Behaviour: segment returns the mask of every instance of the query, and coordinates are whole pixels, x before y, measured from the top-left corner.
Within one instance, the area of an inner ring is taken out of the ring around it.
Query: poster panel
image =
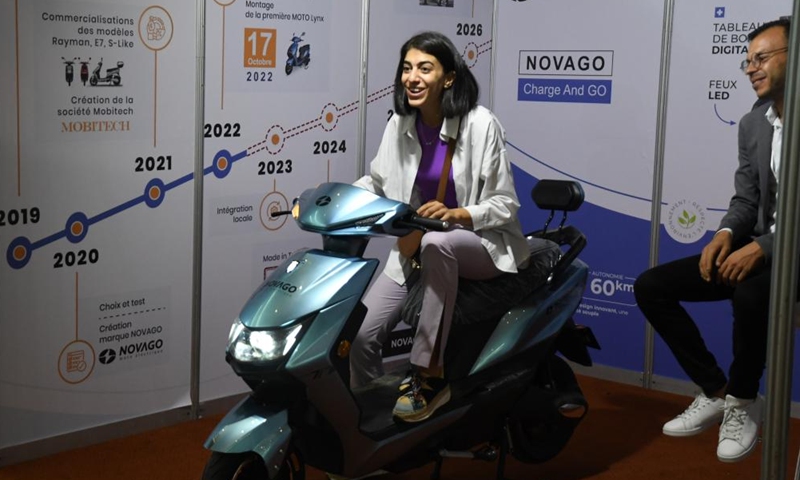
[[[537,211],[528,194],[538,178],[572,179],[582,183],[587,202],[568,221],[586,233],[588,244],[581,257],[590,267],[587,287],[575,321],[591,326],[603,349],[591,354],[598,364],[640,371],[643,357],[644,322],[633,297],[634,278],[647,267],[649,229],[663,9],[663,2],[587,1],[562,2],[555,0],[524,2],[501,0],[498,8],[494,109],[506,129],[509,155],[517,169],[517,189],[523,203],[520,215],[527,230],[542,228],[548,212]]]
[[[733,178],[738,162],[738,124],[741,117],[750,110],[757,99],[748,79],[738,67],[747,54],[749,33],[763,23],[791,13],[792,2],[788,0],[771,0],[755,4],[743,1],[716,2],[678,0],[675,5],[672,53],[670,63],[669,94],[667,117],[659,263],[699,253],[713,236],[734,192]],[[687,304],[687,309],[695,318],[707,344],[725,371],[732,360],[732,320],[730,302]],[[683,379],[687,378],[664,343],[659,338],[656,343],[654,371],[657,375]]]
[[[0,1],[4,40],[0,49],[4,65],[0,104],[0,240],[4,253],[0,273],[0,448],[188,405],[192,268],[192,174],[194,162],[196,15],[193,3],[165,0],[157,4],[136,0],[101,2],[65,0]]]
[[[282,261],[299,248],[320,248],[321,237],[300,231],[289,216],[271,217],[271,212],[289,210],[292,200],[306,189],[327,181],[351,182],[355,179],[361,61],[361,3],[296,0],[247,1],[243,0],[207,0],[205,93],[202,312],[200,391],[202,401],[242,392],[247,388],[223,360],[229,328],[250,295]]]
[[[415,34],[424,31],[437,31],[446,35],[454,44],[478,81],[480,92],[479,103],[488,107],[491,100],[490,83],[492,44],[493,2],[482,0],[382,0],[370,2],[368,73],[368,97],[365,157],[368,171],[369,163],[377,152],[386,124],[394,113],[393,95],[395,75],[399,60],[399,53],[403,43]],[[410,352],[413,339],[412,331],[401,322],[384,347],[384,358],[390,358]],[[384,262],[394,239],[372,241],[367,254]]]

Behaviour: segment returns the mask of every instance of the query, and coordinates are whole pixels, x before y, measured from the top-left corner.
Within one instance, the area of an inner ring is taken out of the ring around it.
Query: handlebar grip
[[[413,223],[422,227],[428,230],[439,231],[446,231],[449,227],[449,222],[444,221],[440,220],[422,217],[414,215],[410,219],[410,223]]]

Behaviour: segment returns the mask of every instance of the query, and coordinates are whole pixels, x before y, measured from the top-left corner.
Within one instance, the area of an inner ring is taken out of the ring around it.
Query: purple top
[[[439,137],[440,127],[430,127],[424,124],[418,115],[416,125],[417,134],[422,150],[422,154],[411,199],[411,205],[417,207],[435,199],[447,151],[448,143]],[[449,173],[445,196],[443,203],[449,208],[458,208],[453,177],[452,164]]]

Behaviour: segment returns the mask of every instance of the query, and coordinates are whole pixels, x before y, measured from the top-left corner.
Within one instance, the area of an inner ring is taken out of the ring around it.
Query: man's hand
[[[753,271],[764,263],[764,253],[760,245],[756,242],[752,242],[730,254],[722,263],[719,267],[717,277],[717,281],[731,286],[735,286],[742,281]]]
[[[726,259],[730,253],[732,246],[732,234],[726,230],[720,230],[711,240],[702,251],[699,266],[701,278],[707,282],[712,281],[712,273],[715,268],[718,269]]]
[[[468,227],[472,227],[472,220],[471,216],[467,210],[463,208],[450,209],[440,202],[434,200],[428,202],[420,207],[417,211],[417,214],[423,217],[436,219],[449,222],[450,224],[456,223]]]

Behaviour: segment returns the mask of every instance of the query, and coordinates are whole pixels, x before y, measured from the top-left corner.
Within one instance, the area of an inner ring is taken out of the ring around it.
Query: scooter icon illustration
[[[102,70],[103,61],[102,57],[93,71],[89,81],[91,86],[96,86],[99,84],[110,84],[118,87],[121,83],[120,69],[124,66],[124,62],[120,61],[117,61],[117,66],[113,68],[107,68],[104,76],[100,75]]]
[[[65,65],[65,79],[67,83],[70,87],[74,77],[74,68],[73,66],[77,58],[73,58],[72,60],[68,60],[63,57],[61,57]]]
[[[81,66],[80,71],[80,78],[82,82],[82,83],[85,87],[87,81],[89,77],[88,66],[88,64],[91,60],[91,58],[87,59],[89,60],[84,61],[80,61]]]
[[[306,44],[300,46],[300,42],[302,42],[305,31],[298,36],[293,34],[292,38],[292,42],[287,50],[287,54],[288,58],[286,62],[285,70],[286,76],[292,73],[293,68],[302,66],[307,69],[310,61],[310,45]]]

